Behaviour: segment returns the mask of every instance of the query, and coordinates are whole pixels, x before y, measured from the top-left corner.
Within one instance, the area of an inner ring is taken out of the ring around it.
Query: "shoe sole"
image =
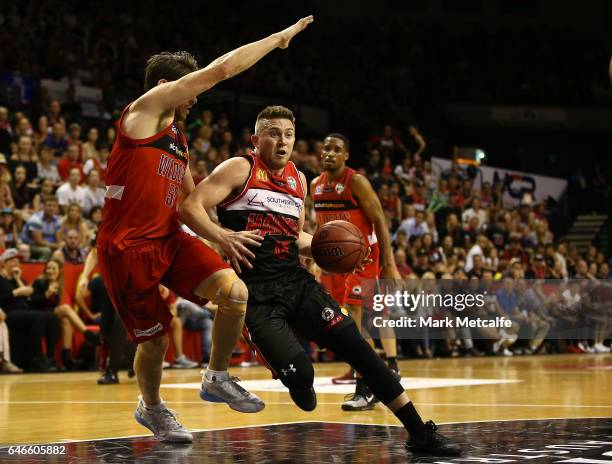
[[[332,379],[332,384],[338,385],[355,384],[356,384],[356,380],[354,379]]]
[[[255,413],[259,412],[265,408],[265,403],[262,402],[260,408],[258,404],[256,409],[249,410],[239,407],[241,406],[234,403],[231,403],[224,399],[218,396],[209,393],[201,389],[200,392],[200,398],[205,401],[209,402],[218,403],[225,403],[233,410],[243,413]],[[254,406],[256,405],[252,403],[247,404]]]
[[[362,411],[373,410],[375,406],[375,404],[371,404],[371,405],[363,407],[355,407],[346,405],[342,405],[341,408],[343,411],[354,412]]]
[[[414,448],[410,445],[406,444],[405,449],[409,452],[416,455],[423,455],[446,456],[459,456],[462,454],[462,450],[457,451],[453,451],[449,450],[446,451],[438,449],[432,449]]]
[[[145,420],[139,415],[137,409],[134,413],[134,417],[137,422],[141,425],[148,429],[154,436],[157,440],[163,443],[193,443],[193,437],[189,438],[186,437],[182,439],[173,439],[165,438],[163,439],[158,437]]]

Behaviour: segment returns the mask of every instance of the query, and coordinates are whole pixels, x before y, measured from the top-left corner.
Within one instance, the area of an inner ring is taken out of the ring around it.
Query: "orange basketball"
[[[311,248],[313,257],[318,266],[327,272],[343,274],[352,272],[363,260],[367,254],[368,247],[360,230],[353,224],[342,220],[330,221],[319,228],[313,236]]]

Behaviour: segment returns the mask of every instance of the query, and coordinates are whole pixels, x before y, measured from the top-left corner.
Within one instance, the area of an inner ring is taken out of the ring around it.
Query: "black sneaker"
[[[424,431],[421,437],[412,436],[406,441],[405,448],[409,451],[416,454],[427,454],[445,456],[459,456],[462,451],[461,447],[437,432],[438,426],[431,420],[424,424]]]
[[[101,377],[97,380],[98,385],[105,385],[118,384],[119,382],[118,377],[116,372],[110,370],[106,370]]]
[[[357,381],[355,393],[347,397],[341,408],[345,411],[362,411],[374,409],[377,400],[375,396],[371,391],[363,379],[358,378]]]

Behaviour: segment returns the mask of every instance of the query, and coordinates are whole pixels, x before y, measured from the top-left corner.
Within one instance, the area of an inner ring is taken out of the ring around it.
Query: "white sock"
[[[210,381],[212,381],[214,376],[218,379],[223,380],[230,378],[227,370],[223,371],[217,371],[207,368],[205,372],[205,378]]]
[[[159,404],[155,405],[150,405],[146,403],[143,398],[142,402],[145,408],[149,411],[154,412],[158,412],[161,410],[165,409],[165,405],[162,399]]]

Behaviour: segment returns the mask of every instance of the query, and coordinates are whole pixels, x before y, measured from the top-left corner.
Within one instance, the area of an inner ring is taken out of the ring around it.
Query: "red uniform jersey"
[[[334,220],[342,220],[350,222],[358,227],[370,245],[377,243],[377,239],[374,230],[373,224],[360,205],[357,199],[353,196],[351,188],[351,181],[356,171],[346,166],[339,178],[332,182],[328,181],[327,173],[323,172],[316,180],[312,194],[317,222],[319,226]]]
[[[118,134],[110,155],[105,178],[107,189],[103,211],[103,219],[97,238],[99,244],[111,243],[118,249],[138,246],[148,241],[167,237],[177,231],[179,227],[177,215],[177,200],[182,182],[188,165],[187,139],[173,123],[155,135],[144,139],[135,140],[128,137],[122,129],[122,121],[127,112],[128,106],[123,112],[118,125]]]

